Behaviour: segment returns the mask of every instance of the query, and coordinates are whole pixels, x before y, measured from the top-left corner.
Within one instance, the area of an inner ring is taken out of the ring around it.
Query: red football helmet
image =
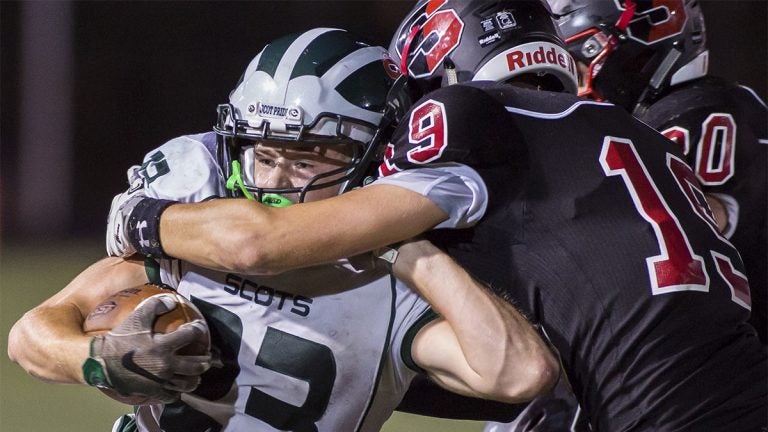
[[[566,50],[549,7],[544,0],[509,0],[499,1],[477,0],[420,0],[400,25],[390,45],[390,53],[404,73],[415,79],[423,92],[457,82],[488,80],[503,82],[512,79],[523,80],[543,89],[576,93],[578,83],[575,62]]]
[[[707,75],[708,53],[705,42],[705,27],[703,15],[697,0],[549,0],[552,10],[558,17],[558,25],[568,45],[568,49],[577,61],[587,66],[586,71],[581,74],[582,84],[579,94],[599,100],[607,100],[623,107],[631,112],[640,110],[665,91],[668,87]]]

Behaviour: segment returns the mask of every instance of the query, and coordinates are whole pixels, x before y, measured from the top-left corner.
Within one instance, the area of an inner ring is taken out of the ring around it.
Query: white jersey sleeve
[[[399,186],[420,194],[430,199],[450,217],[440,224],[435,228],[466,228],[472,226],[483,217],[487,208],[488,196],[487,188],[480,175],[471,167],[457,163],[432,164],[429,168],[420,168],[407,170],[388,176],[377,179],[372,185],[383,184]]]
[[[211,133],[183,136],[172,139],[146,155],[140,170],[140,174],[145,180],[145,191],[148,197],[185,202],[198,202],[217,197],[222,197],[226,195],[225,183],[222,172],[214,156],[215,148],[215,134]]]
[[[145,193],[148,197],[183,202],[199,202],[214,198],[226,196],[225,182],[222,171],[215,158],[216,146],[216,138],[213,132],[192,135],[187,135],[174,138],[157,148],[147,153],[139,170],[139,174],[144,180]],[[159,260],[160,282],[177,289],[180,278],[180,261],[172,259]]]

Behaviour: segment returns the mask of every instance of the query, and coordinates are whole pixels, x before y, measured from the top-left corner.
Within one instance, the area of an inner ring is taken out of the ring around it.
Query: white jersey
[[[275,276],[249,276],[212,271],[174,260],[162,260],[159,275],[161,281],[173,287],[196,304],[208,322],[214,346],[222,362],[205,373],[201,384],[195,392],[183,395],[180,402],[169,405],[140,406],[136,410],[136,421],[140,431],[154,432],[165,431],[378,431],[397,406],[417,371],[410,358],[410,340],[433,315],[423,299],[384,271],[373,268],[370,256],[362,256],[355,259],[288,272]],[[224,195],[223,180],[215,158],[215,136],[210,133],[176,138],[148,154],[142,166],[147,196],[189,202]]]
[[[180,403],[166,406],[140,407],[136,413],[140,430],[231,431],[378,431],[399,403],[417,371],[409,367],[410,339],[420,328],[420,319],[430,316],[428,303],[382,270],[357,267],[345,260],[336,264],[306,268],[268,277],[239,275],[210,271],[178,262],[165,262],[161,272],[162,280],[193,301],[205,317],[222,364],[207,371],[196,392],[183,395]],[[361,257],[365,264],[370,265],[370,257]]]

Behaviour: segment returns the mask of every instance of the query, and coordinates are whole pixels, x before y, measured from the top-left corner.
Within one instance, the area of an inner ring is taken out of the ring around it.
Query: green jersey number
[[[336,374],[335,359],[331,350],[323,345],[268,326],[254,365],[309,383],[305,403],[301,407],[289,404],[266,393],[255,387],[251,388],[245,407],[245,414],[258,419],[280,430],[299,432],[318,432],[316,421],[322,417],[328,405]],[[205,317],[211,332],[211,338],[224,366],[213,367],[203,375],[201,384],[192,394],[212,401],[222,399],[230,392],[240,371],[238,356],[241,347],[243,327],[240,317],[228,310],[194,297],[193,302]],[[160,421],[161,428],[167,432],[219,432],[223,427],[212,418],[181,401],[165,406]]]
[[[142,164],[139,170],[139,174],[147,180],[147,184],[151,184],[156,179],[170,172],[170,169],[168,163],[165,159],[165,155],[160,151],[158,151],[149,156],[148,160]]]

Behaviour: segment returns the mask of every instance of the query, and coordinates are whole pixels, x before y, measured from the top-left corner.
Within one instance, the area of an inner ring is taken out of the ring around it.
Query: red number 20
[[[731,114],[723,113],[713,113],[703,122],[702,127],[701,137],[698,143],[695,166],[697,176],[700,182],[706,186],[722,185],[734,176],[735,166],[736,124]],[[690,134],[688,130],[679,126],[675,126],[667,129],[661,133],[680,146],[686,156],[690,150]]]
[[[661,254],[646,258],[653,294],[656,295],[679,291],[700,291],[707,292],[709,288],[709,279],[703,257],[695,254],[689,240],[678,219],[672,212],[662,196],[630,140],[609,136],[604,139],[600,162],[607,176],[621,176],[641,216],[653,227],[660,249]],[[711,212],[697,196],[703,196],[693,178],[693,174],[684,162],[668,154],[668,167],[686,197],[696,212],[711,226]],[[748,309],[752,308],[748,284],[745,276],[736,270],[728,258],[714,251],[710,251],[711,258],[720,275],[730,288],[732,301]],[[721,241],[728,242],[721,237]]]

